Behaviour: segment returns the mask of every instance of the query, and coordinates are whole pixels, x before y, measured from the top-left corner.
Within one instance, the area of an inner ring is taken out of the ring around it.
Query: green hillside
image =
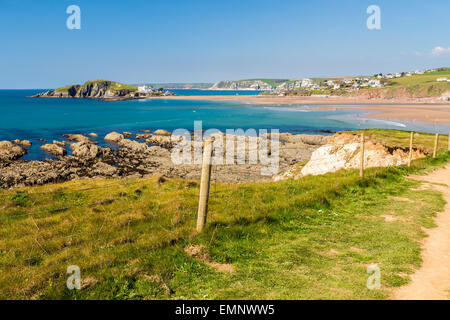
[[[137,91],[137,87],[130,85],[114,81],[104,80],[89,80],[91,81],[87,81],[82,85],[74,84],[76,85],[70,85],[63,87],[55,89],[55,92],[68,92],[71,90],[75,90],[75,92],[77,92],[83,88],[91,84],[98,84],[104,86],[106,90],[119,91],[125,90],[130,92]]]
[[[446,68],[445,70],[437,72],[431,73],[427,73],[420,75],[415,75],[392,79],[387,82],[385,86],[394,87],[409,87],[421,85],[427,85],[446,84],[450,85],[450,83],[443,83],[437,82],[437,78],[446,77],[450,79],[450,68]]]
[[[381,88],[366,88],[353,93],[342,93],[343,95],[370,96],[374,98],[434,98],[444,96],[442,95],[450,93],[450,82],[445,81],[443,82],[438,82],[437,78],[446,78],[450,79],[450,68],[443,68],[439,72],[427,73],[421,75],[415,74],[411,76],[406,76],[398,78],[388,79],[382,79],[383,87]]]
[[[446,92],[450,90],[450,82],[438,82],[437,79],[439,78],[446,77],[450,80],[450,68],[445,68],[445,70],[440,71],[431,73],[427,73],[420,75],[413,75],[408,77],[404,77],[392,79],[386,82],[385,87],[386,89],[391,90],[405,89],[409,94],[415,97],[436,97],[440,96]]]

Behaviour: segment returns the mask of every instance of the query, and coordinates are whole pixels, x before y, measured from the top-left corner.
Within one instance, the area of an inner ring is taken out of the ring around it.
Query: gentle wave
[[[315,110],[303,109],[292,107],[284,107],[280,106],[278,107],[264,107],[264,109],[275,111],[282,111],[299,112],[312,112]]]
[[[407,126],[405,124],[398,122],[386,120],[378,119],[367,119],[368,121],[384,123],[385,124],[401,127],[406,128]]]

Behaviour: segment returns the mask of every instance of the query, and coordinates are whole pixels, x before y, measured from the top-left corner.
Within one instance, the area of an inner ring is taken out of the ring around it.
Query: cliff
[[[248,80],[226,81],[222,81],[216,82],[209,90],[250,90],[273,91],[282,91],[293,90],[304,87],[307,84],[304,79],[295,79],[291,80],[287,79],[252,79]]]
[[[273,86],[266,82],[262,80],[240,80],[238,81],[220,81],[215,83],[210,89],[211,90],[273,90]]]

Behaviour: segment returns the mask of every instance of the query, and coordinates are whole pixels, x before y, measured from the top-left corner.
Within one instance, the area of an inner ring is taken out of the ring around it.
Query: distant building
[[[138,87],[138,92],[146,93],[150,93],[154,90],[153,89],[151,86],[147,85],[141,85],[139,86]]]
[[[376,88],[380,88],[382,86],[380,80],[374,79],[371,80],[367,83],[372,87]]]
[[[313,84],[312,80],[310,79],[303,79],[301,83],[301,87],[311,87]]]

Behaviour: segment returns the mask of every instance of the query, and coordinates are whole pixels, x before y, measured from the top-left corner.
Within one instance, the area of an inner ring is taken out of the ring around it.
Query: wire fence
[[[87,187],[67,188],[55,185],[45,191],[7,192],[0,194],[1,213],[0,218],[0,286],[2,290],[0,297],[18,296],[26,297],[44,284],[53,281],[65,281],[68,265],[79,265],[82,270],[95,270],[129,264],[133,260],[155,248],[174,243],[180,239],[192,237],[195,224],[198,202],[198,184],[185,183],[156,188],[158,181],[146,182],[139,180],[105,183]],[[213,164],[211,169],[210,208],[208,212],[208,221],[215,221],[215,214],[226,209],[230,216],[222,219],[246,222],[263,218],[268,212],[264,212],[255,204],[265,203],[270,204],[275,194],[283,192],[291,197],[289,201],[322,201],[320,197],[311,196],[315,185],[286,184],[282,185],[275,183],[266,188],[256,191],[245,185],[228,185],[217,188],[222,183],[217,174],[218,166]],[[344,182],[342,177],[326,180],[327,186],[323,189],[331,192]],[[314,157],[315,161],[330,161],[330,156]],[[172,193],[173,197],[160,198],[163,192]],[[344,148],[349,143],[337,143],[335,148]],[[280,150],[298,150],[298,148],[285,148]],[[283,210],[283,204],[276,210]],[[182,195],[177,194],[178,190],[182,190]],[[214,240],[215,230],[210,240]],[[171,209],[178,214],[172,215]],[[273,210],[268,204],[267,210]]]

